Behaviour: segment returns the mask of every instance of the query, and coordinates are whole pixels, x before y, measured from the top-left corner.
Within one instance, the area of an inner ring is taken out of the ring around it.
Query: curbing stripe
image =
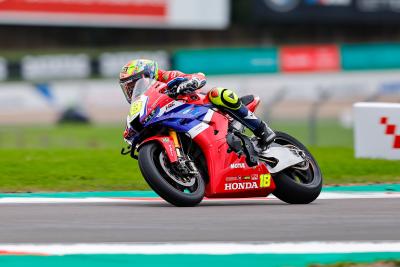
[[[400,241],[382,241],[378,242],[305,242],[283,243],[149,243],[145,244],[123,243],[74,244],[0,244],[0,251],[6,251],[9,253],[43,255],[57,255],[61,256],[65,255],[86,254],[129,254],[152,255],[186,254],[193,255],[226,255],[249,254],[340,254],[363,253],[384,253],[391,252],[400,253]]]
[[[158,197],[156,193],[152,191],[101,191],[97,192],[74,192],[36,193],[4,193],[0,194],[0,198],[22,198],[20,197],[27,198],[31,197],[42,198],[85,198],[89,197],[94,198],[139,198],[143,197],[145,198]],[[323,192],[400,192],[400,184],[376,184],[372,185],[365,185],[343,186],[327,186],[323,188]]]
[[[62,204],[85,203],[143,203],[166,202],[158,197],[150,197],[146,198],[140,197],[121,197],[115,198],[109,197],[97,198],[93,197],[79,198],[61,198],[39,197],[4,197],[0,199],[0,205],[3,204]],[[322,192],[318,199],[319,200],[360,199],[391,199],[400,198],[400,193],[394,192],[391,193],[387,192]],[[202,202],[213,203],[227,203],[259,202],[280,201],[272,195],[265,198],[225,198],[209,199],[205,198]]]

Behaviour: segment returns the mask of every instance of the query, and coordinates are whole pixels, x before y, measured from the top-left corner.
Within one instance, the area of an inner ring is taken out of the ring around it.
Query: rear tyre
[[[138,159],[140,169],[146,181],[153,190],[162,198],[173,205],[181,207],[189,207],[198,205],[202,201],[205,191],[205,184],[203,179],[200,174],[194,179],[196,179],[193,185],[186,187],[176,182],[177,177],[172,177],[173,173],[168,170],[170,164],[168,160],[165,160],[163,148],[158,143],[154,142],[150,142],[143,145],[140,149]]]
[[[281,145],[293,146],[303,151],[308,162],[308,169],[301,170],[295,166],[288,168],[278,173],[272,175],[273,178],[276,185],[276,189],[273,193],[276,197],[285,202],[291,204],[307,204],[313,202],[319,195],[322,189],[323,180],[321,171],[315,159],[304,145],[292,136],[282,132],[276,132],[277,136],[274,142]]]

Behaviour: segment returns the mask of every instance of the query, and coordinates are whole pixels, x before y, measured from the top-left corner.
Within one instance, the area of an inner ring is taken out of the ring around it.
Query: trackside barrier
[[[354,104],[354,115],[355,153],[357,158],[380,158],[385,159],[400,160],[400,104],[390,103],[375,103],[362,102]]]

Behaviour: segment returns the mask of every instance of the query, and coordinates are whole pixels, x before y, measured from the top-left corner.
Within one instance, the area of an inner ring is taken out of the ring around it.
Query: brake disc
[[[162,168],[169,177],[176,183],[185,187],[190,187],[194,185],[196,181],[196,179],[195,177],[189,178],[191,179],[186,179],[182,177],[180,177],[174,174],[167,165],[163,153],[160,153],[159,160],[160,160],[160,164]]]

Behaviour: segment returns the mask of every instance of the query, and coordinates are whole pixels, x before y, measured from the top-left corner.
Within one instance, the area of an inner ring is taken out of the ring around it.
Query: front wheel
[[[140,149],[138,159],[140,169],[146,181],[153,190],[161,197],[168,202],[176,206],[186,207],[198,205],[203,199],[205,192],[205,186],[204,181],[200,174],[193,177],[182,177],[173,169],[171,164],[166,157],[162,148],[157,142],[151,142],[143,145]]]
[[[307,204],[313,202],[319,195],[322,189],[323,180],[321,171],[315,159],[304,145],[292,136],[282,132],[276,132],[277,136],[274,142],[280,145],[287,146],[304,152],[305,164],[301,165],[302,166],[297,165],[290,167],[278,173],[272,175],[277,189],[272,193],[279,199],[290,204]]]

